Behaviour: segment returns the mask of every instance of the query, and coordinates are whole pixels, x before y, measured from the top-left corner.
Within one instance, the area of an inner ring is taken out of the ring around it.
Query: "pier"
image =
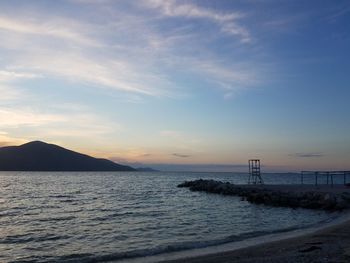
[[[201,180],[187,181],[177,186],[180,187],[187,187],[192,191],[201,191],[205,192],[225,195],[238,196],[251,203],[285,207],[327,210],[341,210],[350,208],[350,188],[344,185],[335,185],[331,188],[326,185],[319,186],[309,185],[263,185],[259,184],[253,185],[237,185],[226,182],[211,180]]]

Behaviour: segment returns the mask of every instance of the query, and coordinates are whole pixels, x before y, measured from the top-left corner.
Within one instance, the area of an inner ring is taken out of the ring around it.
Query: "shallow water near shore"
[[[0,172],[0,262],[95,262],[116,261],[175,251],[211,246],[287,230],[307,227],[336,218],[338,214],[312,210],[269,207],[260,205],[253,205],[237,197],[217,195],[195,192],[175,187],[181,182],[200,178],[227,181],[234,183],[246,183],[247,174],[233,173],[219,173],[107,172],[58,173],[46,172],[29,173],[9,172]],[[299,183],[299,174],[266,174],[264,178],[266,183],[284,184]]]

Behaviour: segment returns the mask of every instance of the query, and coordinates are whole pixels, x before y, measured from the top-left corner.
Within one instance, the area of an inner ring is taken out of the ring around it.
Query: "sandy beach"
[[[224,263],[291,263],[321,263],[325,262],[332,263],[346,263],[350,262],[350,220],[340,224],[326,228],[304,236],[286,239],[279,241],[272,242],[228,252],[219,253],[196,257],[190,257],[179,260],[164,261],[163,263],[176,263],[180,262],[185,263],[205,263],[209,262]]]

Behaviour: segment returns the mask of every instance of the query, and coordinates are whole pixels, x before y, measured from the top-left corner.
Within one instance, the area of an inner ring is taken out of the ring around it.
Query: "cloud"
[[[116,134],[124,130],[124,126],[114,120],[112,121],[107,117],[98,115],[93,113],[87,108],[76,105],[71,105],[51,105],[44,110],[27,107],[19,106],[15,108],[7,107],[0,107],[0,121],[2,131],[11,134],[15,134],[24,140],[30,140],[39,138],[43,140],[49,140],[72,139],[80,139],[85,138],[85,141],[94,137],[94,142],[101,141],[109,141],[111,134]]]
[[[138,39],[140,35],[148,38],[147,43],[151,41],[152,34],[142,33],[141,22],[136,24],[134,29],[129,23],[133,23],[127,19],[120,26],[108,21],[101,25],[94,25],[64,17],[59,18],[53,17],[33,16],[29,22],[16,18],[10,19],[0,15],[0,28],[4,36],[0,45],[3,49],[8,51],[4,57],[6,67],[13,71],[0,71],[0,80],[6,80],[44,77],[62,79],[98,88],[109,88],[115,90],[151,96],[170,96],[168,89],[172,84],[168,80],[166,75],[152,72],[157,71],[153,64],[152,59],[146,59],[150,50],[140,50],[138,41],[145,43],[144,39]],[[115,34],[125,35],[128,28],[132,28],[135,33],[127,32],[135,36],[135,40],[131,39],[126,43],[117,44],[125,40],[112,39]],[[64,40],[62,43],[53,39]],[[94,38],[85,36],[93,34]],[[20,72],[24,70],[31,72]],[[122,50],[115,47],[119,46]]]
[[[179,154],[176,152],[182,152],[197,153],[202,152],[198,149],[198,145],[202,144],[201,143],[200,135],[196,134],[194,135],[189,133],[175,130],[163,130],[159,132],[160,136],[165,138],[159,138],[159,141],[163,141],[163,143],[169,147],[169,151],[165,154],[169,154],[178,157],[185,157],[185,155],[183,154]],[[189,155],[188,157],[192,156],[193,155]]]
[[[157,93],[156,89],[152,88],[155,81],[143,73],[137,74],[137,69],[125,61],[121,61],[106,59],[101,59],[83,56],[78,54],[74,54],[48,51],[42,54],[30,55],[24,55],[20,63],[21,67],[30,68],[54,77],[62,77],[72,82],[76,82],[85,83],[99,88],[104,87],[130,92],[140,93],[146,95],[156,95]],[[149,85],[144,85],[144,83],[149,83]]]
[[[21,82],[24,81],[39,79],[44,76],[30,72],[19,71],[7,70],[0,70],[0,105],[5,104],[9,102],[17,102],[21,101],[25,98],[31,97],[19,87]]]
[[[112,154],[117,154],[113,156],[109,155],[108,158],[109,159],[115,161],[115,162],[130,163],[130,164],[135,162],[135,160],[142,159],[147,159],[147,158],[152,156],[153,154],[148,152],[144,149],[140,148],[133,147],[126,149],[119,152],[115,152]]]
[[[10,136],[7,132],[1,131],[0,132],[0,147],[16,145],[24,144],[25,143],[29,141],[27,140]]]
[[[67,19],[53,18],[43,21],[43,18],[39,21],[34,19],[28,20],[14,19],[4,16],[0,16],[0,29],[17,33],[22,34],[26,34],[46,36],[56,38],[63,39],[68,41],[72,41],[76,42],[80,44],[96,46],[101,46],[98,42],[91,38],[85,36],[80,32],[84,31],[84,27],[80,24],[73,20]]]
[[[19,72],[3,70],[0,70],[0,82],[8,82],[16,80],[27,79],[32,79],[41,78],[42,76],[40,75],[28,72]]]
[[[171,154],[176,157],[185,158],[191,157],[191,155],[183,154],[175,153]]]
[[[218,61],[212,60],[199,59],[191,62],[192,64],[191,70],[197,72],[203,76],[209,82],[215,83],[219,87],[225,91],[225,94],[227,91],[238,90],[250,86],[254,86],[263,81],[263,76],[253,68],[252,68],[250,63],[245,63],[233,65],[226,65]]]
[[[317,158],[324,157],[324,154],[320,152],[315,152],[313,153],[298,153],[290,154],[289,156],[300,158]]]
[[[231,35],[236,36],[244,43],[248,43],[252,41],[250,34],[248,30],[242,26],[238,24],[237,20],[245,16],[240,12],[233,12],[227,13],[219,12],[212,10],[208,8],[204,8],[190,3],[180,4],[174,0],[162,1],[164,0],[148,0],[144,2],[148,7],[158,9],[164,15],[170,17],[183,17],[197,19],[205,19],[217,24],[221,29],[221,31],[227,34]]]
[[[160,130],[160,135],[164,137],[176,138],[177,139],[181,138],[183,136],[182,132],[174,130],[162,130],[161,132]]]
[[[336,10],[333,10],[329,13],[331,13],[327,18],[328,21],[334,22],[338,19],[342,17],[348,15],[346,14],[350,13],[350,5],[344,6],[339,5]]]
[[[102,116],[94,113],[88,108],[83,107],[78,105],[65,105],[61,108],[59,104],[58,107],[53,106],[50,110],[55,111],[55,109],[60,108],[61,114],[66,117],[59,122],[52,123],[42,128],[43,134],[45,136],[49,136],[55,138],[59,137],[72,138],[91,138],[107,140],[110,138],[107,135],[115,134],[124,130],[124,125],[115,121],[111,121],[108,117]]]
[[[69,1],[77,3],[88,4],[105,4],[110,3],[115,0],[69,0]]]
[[[108,89],[115,93],[136,95],[127,101],[138,102],[150,96],[179,98],[188,97],[196,85],[184,85],[178,80],[191,73],[200,87],[204,82],[214,88],[218,87],[227,94],[234,90],[259,83],[259,66],[252,61],[244,66],[230,54],[230,59],[225,58],[216,50],[215,43],[208,40],[207,32],[199,32],[192,30],[196,23],[174,24],[167,29],[160,27],[160,18],[149,10],[158,10],[165,21],[177,17],[205,20],[218,26],[224,34],[237,36],[240,41],[247,42],[251,39],[250,33],[239,23],[244,16],[243,12],[222,12],[190,3],[182,4],[175,1],[148,1],[129,4],[126,11],[124,1],[98,1],[88,0],[72,1],[65,3],[85,12],[76,12],[77,16],[73,17],[70,12],[53,12],[38,4],[36,9],[12,13],[0,13],[0,30],[3,37],[0,43],[0,50],[3,54],[0,65],[7,70],[1,74],[0,78],[15,78],[23,81],[30,76],[34,78],[40,77],[47,81],[66,81],[74,83],[77,88],[87,87],[97,89]],[[214,32],[217,39],[223,35]]]
[[[68,117],[58,114],[52,114],[42,113],[38,111],[34,111],[29,109],[22,109],[0,108],[0,122],[2,128],[8,127],[31,126],[38,126],[49,123],[54,122],[56,123],[64,121]]]
[[[0,95],[1,93],[0,100],[0,105],[5,104],[9,103],[7,102],[11,102],[18,101],[21,97],[22,99],[25,95],[17,89],[15,87],[7,85],[3,85],[0,81]]]

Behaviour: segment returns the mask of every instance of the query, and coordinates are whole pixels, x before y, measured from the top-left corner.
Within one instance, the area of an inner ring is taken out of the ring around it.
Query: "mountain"
[[[0,171],[135,171],[135,169],[131,167],[118,164],[106,159],[94,158],[90,156],[69,150],[59,146],[38,141],[34,141],[18,146],[9,146],[0,148]]]

